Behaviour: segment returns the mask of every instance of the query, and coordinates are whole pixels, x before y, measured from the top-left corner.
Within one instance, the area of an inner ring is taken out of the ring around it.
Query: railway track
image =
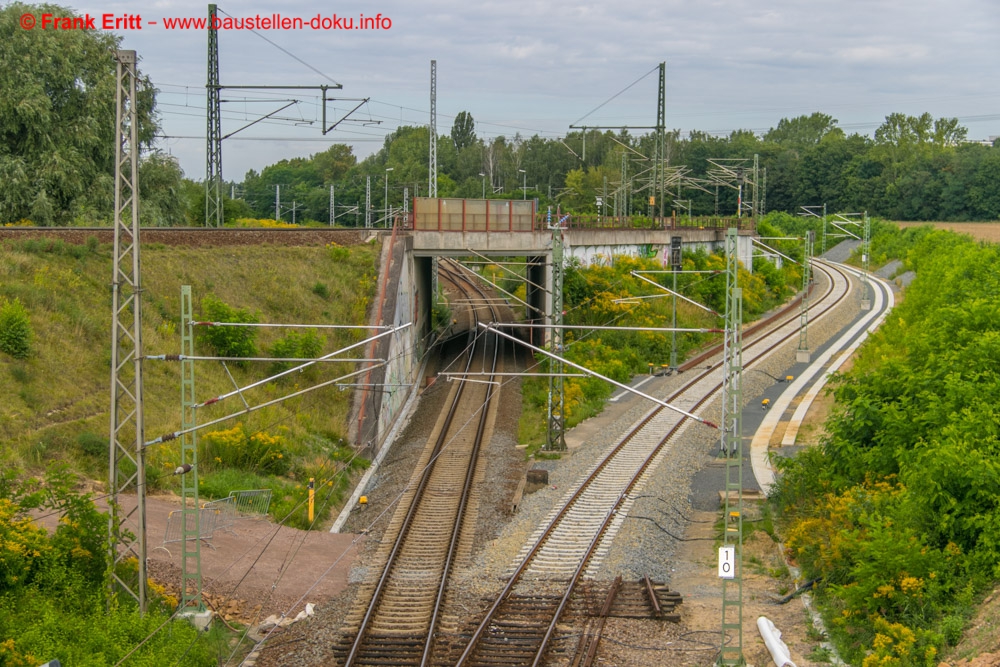
[[[659,406],[648,413],[641,422],[594,465],[581,484],[567,493],[524,547],[509,575],[509,580],[478,625],[455,663],[457,667],[469,666],[486,667],[542,664],[547,655],[567,657],[572,648],[566,640],[556,641],[557,625],[567,608],[577,581],[600,566],[638,491],[643,488],[646,478],[683,437],[692,420]],[[688,412],[701,410],[722,390],[721,360],[693,370],[693,377],[664,400]],[[756,328],[757,334],[744,340],[743,351],[744,368],[748,371],[798,335],[798,312],[781,317],[769,327]],[[836,267],[817,263],[816,268],[828,277],[828,288],[810,307],[810,321],[820,320],[851,293],[848,275]]]
[[[385,534],[386,540],[377,559],[384,564],[376,576],[364,584],[357,598],[360,602],[346,621],[345,640],[333,650],[339,665],[427,665],[436,651],[436,638],[450,573],[457,559],[471,551],[477,496],[474,483],[479,468],[481,447],[491,433],[498,385],[491,374],[500,371],[500,346],[495,335],[482,336],[475,326],[481,318],[489,322],[500,320],[498,310],[478,287],[442,262],[441,277],[453,284],[469,300],[477,292],[480,304],[469,308],[471,323],[464,365],[467,372],[480,364],[491,373],[478,382],[455,382],[447,410],[443,411],[411,481]]]

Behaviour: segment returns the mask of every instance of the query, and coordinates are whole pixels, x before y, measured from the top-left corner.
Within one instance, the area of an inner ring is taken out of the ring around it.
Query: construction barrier
[[[233,500],[235,511],[239,516],[256,519],[261,519],[266,517],[269,507],[271,496],[271,489],[260,489],[258,490],[244,490],[232,491],[229,496]]]
[[[206,502],[199,510],[198,515],[199,520],[197,538],[203,540],[209,541],[216,530],[226,530],[231,532],[237,516],[252,519],[261,519],[267,516],[271,497],[271,489],[233,491],[227,498]],[[181,509],[169,512],[163,544],[182,541],[184,514]],[[194,526],[188,526],[188,539],[195,539]],[[195,515],[192,513],[188,515],[192,521]]]

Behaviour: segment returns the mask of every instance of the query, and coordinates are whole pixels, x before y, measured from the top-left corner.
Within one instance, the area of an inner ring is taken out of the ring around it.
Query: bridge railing
[[[465,199],[455,198],[418,198],[413,199],[413,212],[406,221],[406,227],[420,231],[466,232],[532,232],[536,212],[534,200]]]
[[[543,231],[548,227],[548,213],[537,211],[535,200],[466,199],[454,198],[418,198],[413,199],[413,211],[405,214],[397,214],[396,219],[402,229],[445,232],[520,232]],[[552,214],[552,221],[565,218],[563,226],[569,229],[643,229],[666,230],[697,229],[724,229],[735,227],[741,230],[756,230],[756,219],[715,216],[693,217],[678,216],[660,217],[636,216],[612,216],[592,214]]]
[[[603,216],[595,214],[570,214],[562,225],[568,229],[650,229],[659,230],[692,229],[726,229],[733,227],[743,230],[754,230],[757,222],[752,218],[718,217],[714,216],[698,217],[673,216],[652,218],[644,216]],[[547,214],[541,213],[536,216],[536,228],[543,231],[547,225]]]

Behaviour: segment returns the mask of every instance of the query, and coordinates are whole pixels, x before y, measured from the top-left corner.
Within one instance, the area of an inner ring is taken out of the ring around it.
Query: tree
[[[175,158],[160,151],[156,150],[143,158],[140,163],[138,180],[140,192],[140,221],[143,226],[177,226],[185,223],[185,201],[182,194],[183,172]]]
[[[67,224],[77,216],[107,218],[111,211],[114,166],[116,65],[113,56],[122,39],[104,31],[23,29],[19,22],[22,15],[68,17],[76,16],[72,10],[55,5],[32,5],[13,3],[0,9],[0,88],[5,92],[0,98],[0,179],[5,186],[0,193],[0,223],[27,218],[40,225]],[[155,92],[147,78],[136,82],[140,146],[149,146],[157,129],[153,113]]]
[[[471,146],[476,142],[475,127],[474,119],[470,113],[466,111],[461,111],[456,117],[451,132],[451,137],[456,150],[460,151],[464,148]]]
[[[836,130],[837,120],[826,114],[815,112],[809,116],[804,115],[791,119],[781,119],[777,127],[770,130],[764,135],[764,141],[773,142],[790,148],[799,149],[818,144],[823,137]]]

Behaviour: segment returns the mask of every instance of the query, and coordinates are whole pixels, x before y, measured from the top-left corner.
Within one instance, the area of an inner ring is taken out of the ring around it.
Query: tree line
[[[967,130],[954,119],[891,113],[872,136],[845,133],[832,116],[820,112],[783,120],[761,136],[744,129],[720,137],[696,130],[683,137],[678,129],[667,133],[660,151],[655,135],[592,130],[571,131],[563,138],[477,135],[474,117],[465,110],[457,115],[450,132],[437,138],[438,196],[525,198],[575,213],[611,213],[612,202],[622,212],[641,215],[688,211],[695,215],[735,215],[738,195],[731,187],[706,185],[712,159],[751,161],[756,155],[761,168],[757,179],[764,210],[795,212],[799,206],[826,204],[831,211],[863,211],[892,220],[1000,220],[1000,149],[967,141]],[[111,55],[121,39],[103,32],[23,30],[18,23],[21,14],[41,11],[71,16],[73,11],[52,5],[36,7],[13,2],[0,10],[0,78],[5,93],[0,103],[0,225],[23,221],[42,225],[107,224],[112,216],[115,64]],[[349,146],[337,143],[314,155],[283,160],[225,183],[226,219],[267,218],[331,224],[331,187],[335,223],[353,226],[384,220],[387,213],[404,207],[404,197],[428,195],[428,127],[403,125],[387,135],[381,149],[360,161]],[[185,179],[177,161],[152,147],[159,128],[154,85],[143,77],[138,83],[139,141],[144,150],[139,177],[141,218],[146,225],[204,225],[204,184]],[[660,164],[684,171],[684,178],[651,207],[650,195],[660,198],[660,188],[652,183]],[[25,53],[53,53],[51,58],[25,58]]]
[[[671,186],[665,210],[696,215],[735,215],[738,199],[734,188],[705,186],[712,160],[746,160],[747,178],[755,155],[759,162],[758,183],[765,210],[795,212],[800,206],[826,204],[831,211],[863,211],[894,220],[995,220],[1000,218],[1000,149],[966,141],[967,131],[954,119],[890,114],[872,137],[845,133],[831,116],[819,112],[783,120],[761,137],[743,129],[721,137],[697,131],[684,138],[676,129],[665,137],[664,164],[684,167],[691,185]],[[655,136],[592,130],[571,132],[565,138],[479,137],[473,132],[473,116],[462,111],[449,134],[438,138],[438,196],[469,197],[538,198],[541,207],[551,206],[578,213],[611,213],[612,198],[624,197],[621,209],[637,215],[650,213],[649,196],[659,194],[653,187]],[[294,199],[301,208],[298,218],[329,222],[329,185],[334,185],[337,222],[351,225],[363,221],[366,181],[372,179],[370,199],[376,221],[388,207],[402,208],[404,187],[409,196],[426,195],[428,188],[427,127],[402,127],[388,136],[379,151],[358,162],[346,146],[336,145],[309,158],[288,159],[247,175],[242,183],[245,200],[257,217],[273,217],[275,186],[281,184],[282,202]]]

